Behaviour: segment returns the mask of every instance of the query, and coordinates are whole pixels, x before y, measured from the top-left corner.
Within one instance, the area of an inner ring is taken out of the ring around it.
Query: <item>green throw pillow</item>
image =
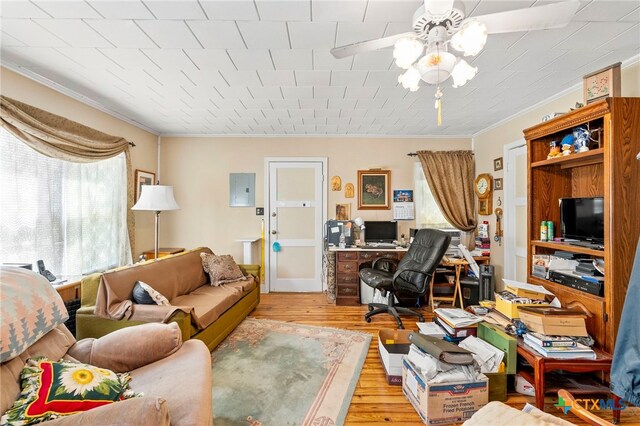
[[[51,361],[44,357],[29,358],[20,375],[22,392],[11,408],[0,419],[1,425],[29,425],[88,410],[112,403],[121,400],[141,395],[135,393],[128,389],[129,373],[117,374],[110,370],[89,365],[62,360],[58,362]]]

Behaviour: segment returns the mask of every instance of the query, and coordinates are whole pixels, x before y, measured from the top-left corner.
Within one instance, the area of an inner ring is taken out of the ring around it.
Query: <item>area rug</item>
[[[299,425],[330,426],[343,424],[352,396],[366,357],[371,339],[369,334],[338,329],[303,325],[261,319],[247,318],[212,352],[213,370],[213,422],[216,426],[247,425],[255,426],[282,425]]]

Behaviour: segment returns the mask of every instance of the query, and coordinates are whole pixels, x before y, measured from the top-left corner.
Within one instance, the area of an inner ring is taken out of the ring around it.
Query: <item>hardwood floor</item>
[[[373,335],[372,342],[346,418],[346,425],[371,425],[392,423],[402,425],[422,425],[420,418],[402,392],[401,387],[387,385],[383,369],[377,353],[377,331],[382,328],[395,328],[395,321],[386,315],[379,315],[373,318],[371,323],[366,323],[363,319],[363,314],[367,311],[365,306],[350,307],[334,305],[328,302],[323,294],[294,294],[273,293],[261,295],[261,302],[251,315],[256,318],[265,318],[275,320],[367,332]],[[622,411],[620,424],[635,425],[640,424],[640,409],[629,408]],[[582,424],[575,416],[563,414],[552,405],[558,401],[550,395],[546,398],[546,411],[573,423]],[[514,393],[509,395],[507,403],[514,408],[520,409],[528,402],[533,403],[533,398]],[[414,319],[407,317],[403,321],[406,329],[418,330]],[[611,411],[603,411],[600,416],[608,421],[612,420]],[[423,313],[430,318],[432,312],[427,308]]]

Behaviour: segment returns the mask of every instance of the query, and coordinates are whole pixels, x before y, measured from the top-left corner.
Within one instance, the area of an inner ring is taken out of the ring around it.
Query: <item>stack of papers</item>
[[[498,372],[504,356],[504,352],[490,344],[473,336],[470,336],[459,343],[459,347],[466,349],[472,353],[474,359],[479,366],[482,373],[493,373]]]
[[[439,308],[435,309],[435,313],[441,318],[455,328],[460,328],[473,326],[473,325],[483,321],[483,319],[471,313],[459,308]]]
[[[418,322],[417,325],[421,334],[438,338],[444,338],[446,333],[440,326],[433,322]]]

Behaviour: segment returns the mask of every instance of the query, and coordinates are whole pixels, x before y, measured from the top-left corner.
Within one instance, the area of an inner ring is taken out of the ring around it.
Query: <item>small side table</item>
[[[545,385],[545,374],[550,371],[559,370],[575,373],[602,372],[610,372],[611,368],[612,359],[611,355],[598,349],[593,348],[596,354],[596,360],[586,359],[562,359],[545,357],[539,354],[525,344],[522,338],[518,337],[517,353],[521,356],[533,367],[533,376],[530,372],[524,371],[517,371],[526,380],[533,384],[535,391],[535,404],[537,408],[544,410]],[[620,410],[613,410],[614,423],[620,420]],[[607,388],[603,387],[603,392],[609,393]],[[617,402],[618,398],[614,395],[613,399]],[[570,393],[576,389],[567,389]]]
[[[455,274],[454,291],[453,296],[433,296],[433,289],[435,281],[435,272],[432,276],[430,288],[430,298],[429,302],[433,311],[435,308],[434,302],[441,301],[450,302],[454,307],[456,302],[456,298],[459,298],[460,306],[464,310],[464,303],[460,283],[460,278],[462,269],[469,265],[465,259],[456,259],[446,262],[444,261],[440,262],[439,266],[453,266],[455,269]]]
[[[159,248],[158,251],[158,258],[160,258],[171,255],[183,252],[186,250],[183,248]],[[143,253],[148,261],[155,258],[155,253],[154,249],[150,250],[146,251]]]
[[[243,242],[243,264],[254,264],[253,257],[253,244],[258,241],[260,241],[260,238],[242,238],[235,241]]]

